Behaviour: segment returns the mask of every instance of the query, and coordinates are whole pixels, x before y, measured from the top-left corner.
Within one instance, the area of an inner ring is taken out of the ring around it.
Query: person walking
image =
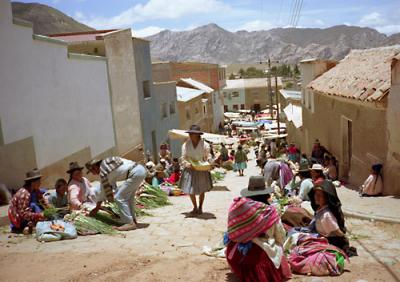
[[[248,168],[247,167],[247,162],[248,160],[247,155],[243,150],[243,148],[241,144],[240,146],[239,144],[238,149],[235,155],[235,168],[238,172],[240,177],[241,176],[244,176],[244,169]]]
[[[192,161],[208,161],[211,163],[210,147],[208,143],[204,141],[201,137],[203,133],[198,125],[192,125],[188,131],[185,132],[189,134],[189,139],[182,145],[182,162],[184,169],[181,177],[180,186],[184,193],[189,194],[193,205],[193,210],[189,213],[192,215],[199,215],[203,213],[203,207],[205,196],[205,192],[212,190],[212,179],[209,171],[200,171],[195,169],[192,165]],[[197,206],[196,195],[199,195],[199,204]]]
[[[90,161],[85,165],[89,172],[95,175],[100,175],[101,181],[101,192],[96,198],[97,206],[91,211],[90,215],[94,216],[99,210],[103,201],[107,200],[111,202],[115,201],[120,209],[120,217],[123,224],[124,225],[114,228],[120,231],[127,231],[137,229],[137,222],[135,212],[135,196],[136,192],[145,179],[147,173],[145,167],[133,161],[117,157],[110,157],[103,160],[99,159],[95,159]],[[124,181],[118,188],[117,186],[117,181]],[[114,195],[113,189],[116,191]]]

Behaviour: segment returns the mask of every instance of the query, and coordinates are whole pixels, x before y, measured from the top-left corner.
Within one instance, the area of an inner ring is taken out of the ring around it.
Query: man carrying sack
[[[114,228],[120,231],[127,231],[137,229],[137,223],[135,213],[135,196],[136,192],[142,183],[146,176],[146,169],[141,165],[132,161],[118,157],[110,157],[102,160],[96,159],[90,161],[85,165],[89,172],[93,173],[95,175],[100,175],[101,181],[101,194],[96,198],[97,203],[95,208],[91,212],[92,216],[96,214],[101,207],[102,201],[106,200],[111,202],[115,201],[120,209],[120,214],[121,220],[124,225]],[[122,185],[117,188],[117,181],[123,181]]]

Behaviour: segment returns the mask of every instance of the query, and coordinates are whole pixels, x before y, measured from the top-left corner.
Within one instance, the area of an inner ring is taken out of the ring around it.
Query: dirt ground
[[[236,281],[225,260],[209,257],[202,254],[202,246],[216,246],[226,228],[227,209],[233,198],[238,195],[241,189],[247,186],[248,177],[239,177],[230,172],[224,181],[220,182],[215,190],[206,195],[205,214],[199,218],[189,218],[183,213],[192,209],[188,197],[171,197],[172,205],[151,211],[153,216],[141,218],[141,221],[150,224],[147,228],[127,232],[125,237],[101,235],[80,237],[74,240],[45,243],[39,243],[32,237],[10,235],[6,229],[0,230],[0,281],[204,281]],[[358,249],[359,256],[350,259],[351,262],[346,264],[346,272],[338,277],[311,277],[294,275],[293,281],[400,281],[400,225],[393,225],[364,220],[347,218],[346,223],[350,233],[351,244]],[[247,176],[259,172],[251,166],[246,172]]]

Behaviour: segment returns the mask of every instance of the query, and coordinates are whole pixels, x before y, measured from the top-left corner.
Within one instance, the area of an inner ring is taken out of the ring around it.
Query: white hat
[[[146,163],[146,167],[149,168],[151,168],[155,166],[154,162],[150,161]]]
[[[310,170],[323,171],[324,169],[322,165],[320,164],[313,164],[311,168],[310,169]]]

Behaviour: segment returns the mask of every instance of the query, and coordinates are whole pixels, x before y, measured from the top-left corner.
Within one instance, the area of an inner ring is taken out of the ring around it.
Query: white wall
[[[9,1],[0,1],[0,36],[2,40],[0,47],[0,115],[3,139],[5,144],[14,142],[28,137],[33,136],[37,165],[40,168],[51,164],[86,147],[90,147],[92,155],[96,155],[115,146],[107,73],[107,65],[105,60],[82,56],[68,58],[67,46],[62,45],[32,38],[32,29],[12,23],[11,7]]]
[[[238,105],[238,109],[240,110],[240,108],[241,104],[245,104],[245,88],[225,88],[221,90],[224,96],[224,105],[227,106],[229,111],[233,111],[233,105]],[[237,97],[233,97],[232,94],[234,92],[238,92],[239,94],[239,96]],[[226,98],[225,96],[224,92],[225,94],[226,92]]]

